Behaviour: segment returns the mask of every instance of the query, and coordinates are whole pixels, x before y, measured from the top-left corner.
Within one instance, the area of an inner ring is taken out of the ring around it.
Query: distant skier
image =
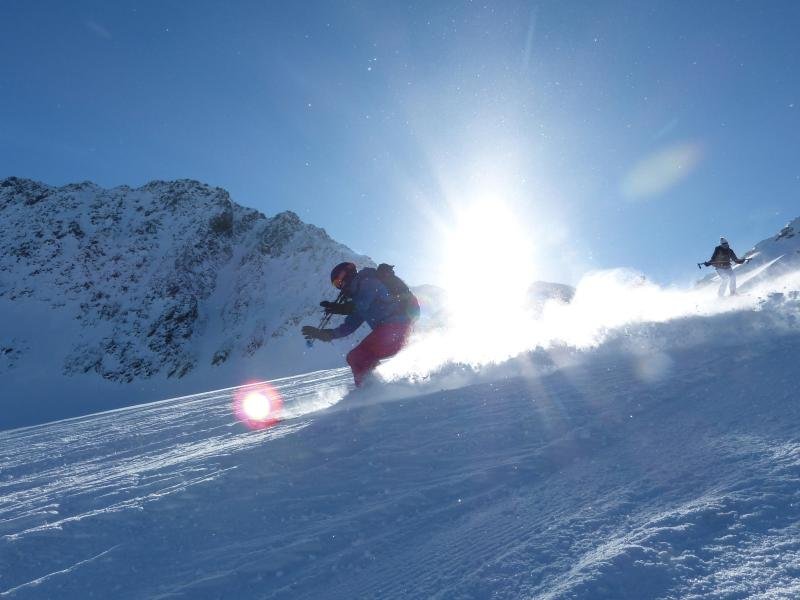
[[[345,357],[351,368],[356,386],[361,386],[366,378],[378,364],[380,360],[391,357],[398,353],[406,343],[412,326],[419,313],[419,304],[406,285],[395,275],[391,266],[383,264],[377,269],[367,267],[358,272],[355,264],[347,262],[336,265],[331,273],[331,283],[341,291],[339,302],[320,302],[327,314],[346,314],[346,320],[338,327],[331,329],[303,326],[301,332],[307,340],[317,339],[326,342],[350,335],[365,321],[373,330]]]
[[[703,263],[698,263],[698,268],[702,265],[707,266],[713,266],[720,277],[721,281],[718,291],[720,297],[724,296],[727,286],[730,291],[730,295],[736,295],[736,276],[732,268],[731,263],[742,264],[749,261],[749,259],[739,259],[730,247],[726,238],[720,237],[720,245],[716,246],[710,260]]]

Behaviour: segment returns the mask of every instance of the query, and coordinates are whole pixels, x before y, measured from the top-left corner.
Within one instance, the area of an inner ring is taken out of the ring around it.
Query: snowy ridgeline
[[[7,416],[11,406],[50,401],[51,418],[127,402],[158,399],[147,387],[150,380],[162,394],[165,379],[170,379],[166,389],[175,393],[223,385],[294,372],[288,365],[297,361],[312,369],[340,364],[342,349],[323,345],[308,355],[297,330],[300,322],[316,322],[320,315],[318,300],[334,295],[327,282],[330,266],[346,259],[363,266],[373,262],[331,239],[324,230],[302,222],[293,212],[283,212],[271,218],[232,202],[227,192],[194,181],[152,182],[135,190],[125,186],[107,190],[90,183],[54,187],[11,177],[0,182],[0,377],[3,381],[2,407]],[[81,394],[94,391],[106,400],[81,409],[64,405],[67,391]]]
[[[319,372],[272,382],[283,403],[279,425],[253,432],[237,421],[231,408],[234,398],[261,388],[219,390],[0,434],[0,596],[22,600],[104,598],[406,599],[410,598],[626,600],[732,598],[790,599],[800,597],[800,408],[797,402],[797,357],[800,352],[800,294],[775,292],[757,309],[682,318],[620,330],[600,347],[576,353],[564,347],[530,353],[477,374],[451,367],[418,384],[396,383],[350,393],[347,369]]]

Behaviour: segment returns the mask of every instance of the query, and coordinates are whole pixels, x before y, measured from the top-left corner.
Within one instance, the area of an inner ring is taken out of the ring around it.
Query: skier
[[[716,246],[710,260],[703,263],[698,263],[698,269],[701,265],[708,266],[714,266],[718,275],[720,276],[721,282],[718,291],[720,297],[724,296],[726,287],[729,287],[731,297],[736,294],[736,276],[731,265],[731,260],[737,264],[742,264],[747,262],[751,259],[739,259],[729,245],[728,240],[724,237],[720,237],[720,245]]]
[[[407,287],[394,275],[391,265],[381,265],[378,270],[367,267],[358,272],[355,263],[345,262],[337,265],[331,272],[331,284],[341,291],[340,298],[345,301],[332,302],[324,301],[320,303],[326,314],[342,314],[347,316],[341,326],[331,329],[302,326],[302,334],[308,340],[318,339],[326,342],[350,335],[365,321],[373,330],[345,357],[351,368],[356,386],[360,387],[381,359],[392,357],[400,351],[405,344],[419,309],[418,303]],[[397,281],[401,289],[391,284],[391,290],[385,285]]]

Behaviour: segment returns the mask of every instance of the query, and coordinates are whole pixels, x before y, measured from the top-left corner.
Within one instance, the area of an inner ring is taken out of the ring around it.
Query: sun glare
[[[451,340],[469,362],[480,362],[507,357],[518,348],[519,325],[530,320],[526,313],[528,289],[534,278],[533,247],[530,232],[525,231],[511,209],[498,198],[475,203],[459,211],[455,216],[453,227],[445,236],[445,249],[443,283],[448,294]]]

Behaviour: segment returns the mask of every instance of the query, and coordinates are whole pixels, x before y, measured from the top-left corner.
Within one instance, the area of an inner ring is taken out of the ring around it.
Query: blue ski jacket
[[[403,323],[411,320],[404,310],[402,304],[392,296],[379,278],[375,269],[371,268],[364,268],[355,275],[352,280],[343,290],[346,296],[352,299],[354,303],[354,308],[352,313],[348,315],[343,323],[332,330],[334,339],[344,337],[351,334],[365,321],[373,329],[381,325],[389,323]]]

